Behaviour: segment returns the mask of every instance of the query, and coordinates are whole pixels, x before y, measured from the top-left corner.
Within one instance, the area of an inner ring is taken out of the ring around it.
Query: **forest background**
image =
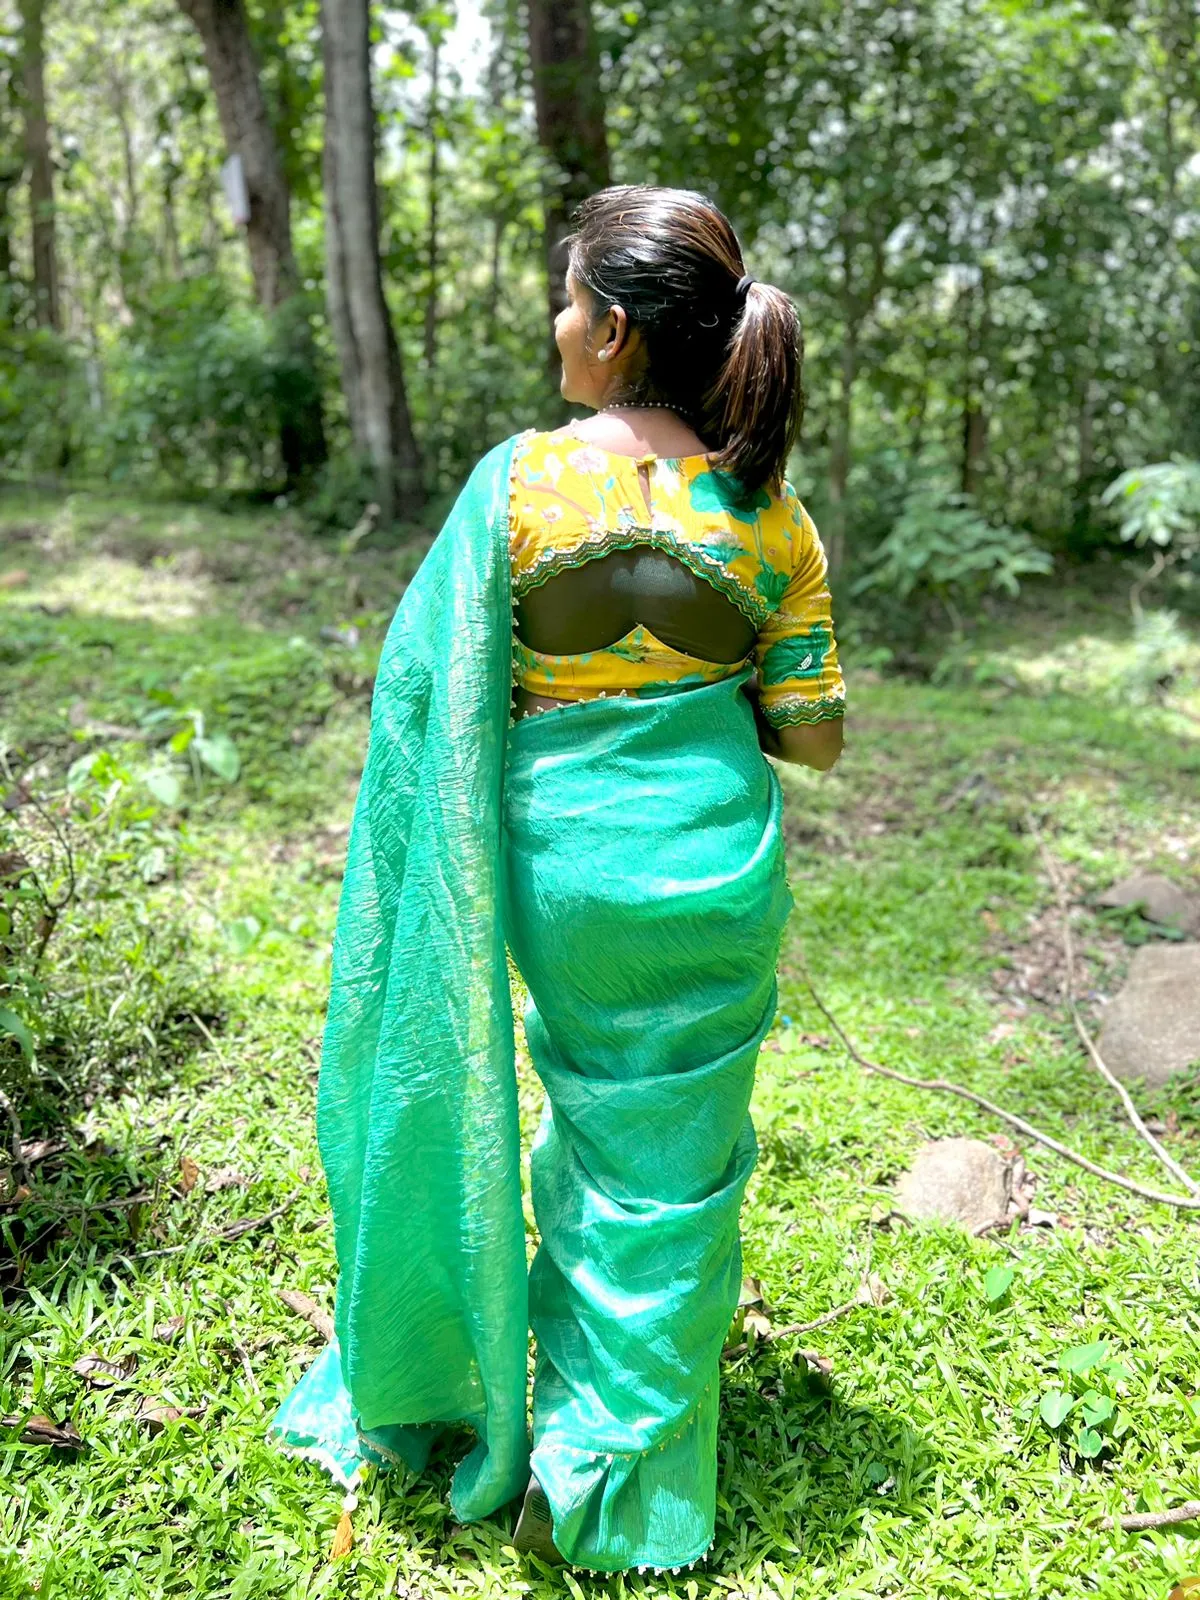
[[[1032,6],[1009,0],[836,1],[710,5],[654,0],[615,5],[490,0],[484,8],[396,7],[316,0],[103,0],[82,10],[58,0],[9,0],[0,65],[0,466],[15,475],[269,498],[286,495],[315,532],[379,521],[401,535],[431,526],[483,447],[523,427],[563,420],[545,329],[562,265],[555,252],[577,199],[610,181],[644,181],[702,189],[735,221],[752,271],[794,294],[806,327],[809,408],[795,480],[841,570],[896,590],[932,589],[950,614],[1058,558],[1077,564],[1120,551],[1122,527],[1100,497],[1123,470],[1200,453],[1200,57],[1195,0],[1117,0]],[[1194,477],[1171,492],[1200,501]],[[1168,544],[1179,519],[1150,532]]]

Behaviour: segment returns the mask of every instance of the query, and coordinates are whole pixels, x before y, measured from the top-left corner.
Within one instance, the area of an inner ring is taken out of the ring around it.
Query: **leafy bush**
[[[1128,662],[1116,676],[1109,692],[1122,703],[1145,704],[1160,698],[1186,671],[1192,651],[1190,639],[1173,610],[1138,611],[1133,624],[1133,652]]]
[[[61,471],[70,465],[96,408],[89,409],[86,366],[66,340],[49,329],[23,330],[8,328],[0,332],[0,462],[6,470],[17,472]]]
[[[315,474],[312,491],[298,507],[299,524],[308,532],[317,535],[346,534],[360,526],[368,506],[374,503],[377,491],[374,472],[370,463],[348,450],[332,456]]]
[[[189,1011],[213,1014],[207,978],[196,961],[191,928],[156,887],[173,876],[180,847],[180,833],[127,767],[109,750],[96,750],[77,759],[57,786],[36,786],[33,777],[8,782],[0,812],[0,1088],[17,1104],[114,1080],[149,1056],[169,1061],[196,1032],[185,1020]]]
[[[970,496],[950,492],[931,484],[921,484],[907,493],[899,516],[868,562],[868,570],[854,586],[853,593],[885,592],[896,599],[927,598],[941,603],[957,631],[962,628],[958,607],[977,604],[988,590],[1017,595],[1022,577],[1051,571],[1052,558],[1024,531],[989,523],[977,510]]]
[[[98,463],[113,477],[147,480],[164,477],[203,487],[275,483],[281,475],[277,451],[276,378],[270,326],[256,310],[231,303],[218,281],[194,279],[162,286],[145,302],[134,325],[122,334],[110,357],[104,422],[94,438]]]
[[[1200,462],[1177,459],[1130,470],[1120,475],[1104,492],[1101,502],[1117,511],[1121,540],[1139,547],[1153,550],[1152,565],[1134,586],[1129,599],[1136,616],[1140,611],[1140,598],[1143,588],[1175,564],[1200,557]]]

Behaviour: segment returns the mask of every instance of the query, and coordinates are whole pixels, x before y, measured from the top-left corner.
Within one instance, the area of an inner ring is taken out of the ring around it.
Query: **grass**
[[[91,1597],[478,1596],[880,1597],[1159,1600],[1200,1568],[1200,1524],[1130,1535],[1091,1528],[1100,1515],[1200,1499],[1200,1309],[1195,1223],[1105,1186],[1035,1146],[1024,1149],[1046,1222],[980,1238],[895,1217],[891,1184],[926,1138],[1001,1132],[967,1105],[868,1077],[848,1063],[805,991],[801,955],[840,1020],[871,1056],[916,1074],[952,1076],[1038,1122],[1095,1159],[1156,1184],[1160,1175],[1083,1058],[1055,1003],[1059,969],[1050,894],[1021,818],[1035,810],[1080,900],[1134,864],[1194,882],[1200,855],[1200,742],[1195,721],[1120,691],[1127,630],[1118,598],[1047,589],[977,638],[940,686],[852,674],[847,756],[828,777],[784,771],[795,910],[780,968],[780,1015],[762,1056],[753,1111],[762,1151],[742,1216],[746,1272],[760,1280],[773,1322],[806,1322],[850,1298],[868,1270],[891,1294],[804,1339],[833,1365],[829,1380],[810,1374],[792,1339],[753,1348],[724,1371],[717,1540],[706,1566],[684,1574],[593,1579],[530,1570],[507,1544],[513,1514],[455,1527],[445,1498],[455,1449],[442,1449],[422,1479],[375,1478],[361,1495],[350,1556],[327,1560],[341,1497],[313,1466],[280,1456],[263,1438],[272,1410],[318,1349],[319,1337],[279,1299],[288,1289],[330,1304],[335,1266],[313,1126],[314,1087],[341,857],[365,740],[373,656],[413,558],[312,545],[277,515],[238,516],[86,496],[0,501],[0,587],[0,733],[50,785],[83,755],[108,748],[137,804],[111,869],[132,924],[186,931],[186,955],[164,956],[153,1024],[114,1038],[94,967],[83,972],[96,1035],[57,1041],[58,1081],[25,1101],[26,1133],[66,1141],[34,1167],[29,1195],[0,1209],[5,1243],[0,1410],[70,1420],[87,1444],[77,1453],[0,1441],[0,1597]],[[233,737],[242,765],[235,783],[166,748],[102,730],[150,727],[163,706]],[[1200,1108],[1194,1079],[1141,1101],[1177,1157],[1200,1173]],[[1116,1405],[1091,1460],[1041,1415],[1046,1394],[1093,1390]],[[1119,930],[1083,909],[1077,926],[1091,999],[1112,994],[1130,952]],[[98,897],[56,932],[49,950],[65,969],[113,909]],[[173,807],[149,799],[141,774],[171,764],[183,794]],[[127,1376],[102,1389],[72,1369],[92,1354],[126,1364]],[[522,1059],[522,1118],[531,1132],[541,1093]],[[360,643],[322,642],[320,627],[353,625]],[[138,1413],[146,1404],[180,1413],[155,1432]],[[230,1238],[231,1224],[283,1213]]]

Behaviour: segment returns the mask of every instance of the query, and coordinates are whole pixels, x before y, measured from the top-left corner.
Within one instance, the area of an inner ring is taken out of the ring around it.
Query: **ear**
[[[602,334],[599,344],[609,350],[609,360],[615,359],[625,347],[630,335],[628,318],[623,308],[619,305],[612,305],[606,314],[602,328]]]

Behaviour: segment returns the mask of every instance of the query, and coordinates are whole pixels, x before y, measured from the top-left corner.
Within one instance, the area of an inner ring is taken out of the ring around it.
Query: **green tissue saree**
[[[470,1424],[478,1441],[454,1473],[450,1505],[463,1522],[485,1517],[525,1490],[531,1467],[551,1504],[556,1545],[568,1562],[599,1571],[686,1566],[702,1556],[714,1539],[719,1355],[741,1287],[738,1209],[757,1151],[748,1109],[758,1048],[775,1012],[775,961],[787,910],[778,779],[760,751],[741,675],[655,698],[618,697],[575,703],[509,724],[512,636],[506,523],[512,439],[481,460],[397,610],[383,648],[337,923],[318,1095],[318,1137],[332,1204],[339,1271],[334,1339],[282,1404],[271,1431],[284,1446],[313,1456],[348,1487],[369,1461],[421,1470],[436,1436],[456,1420]],[[529,990],[525,1033],[547,1097],[530,1164],[540,1244],[527,1276],[507,944]],[[532,1457],[527,1419],[527,1339],[536,1334]]]

